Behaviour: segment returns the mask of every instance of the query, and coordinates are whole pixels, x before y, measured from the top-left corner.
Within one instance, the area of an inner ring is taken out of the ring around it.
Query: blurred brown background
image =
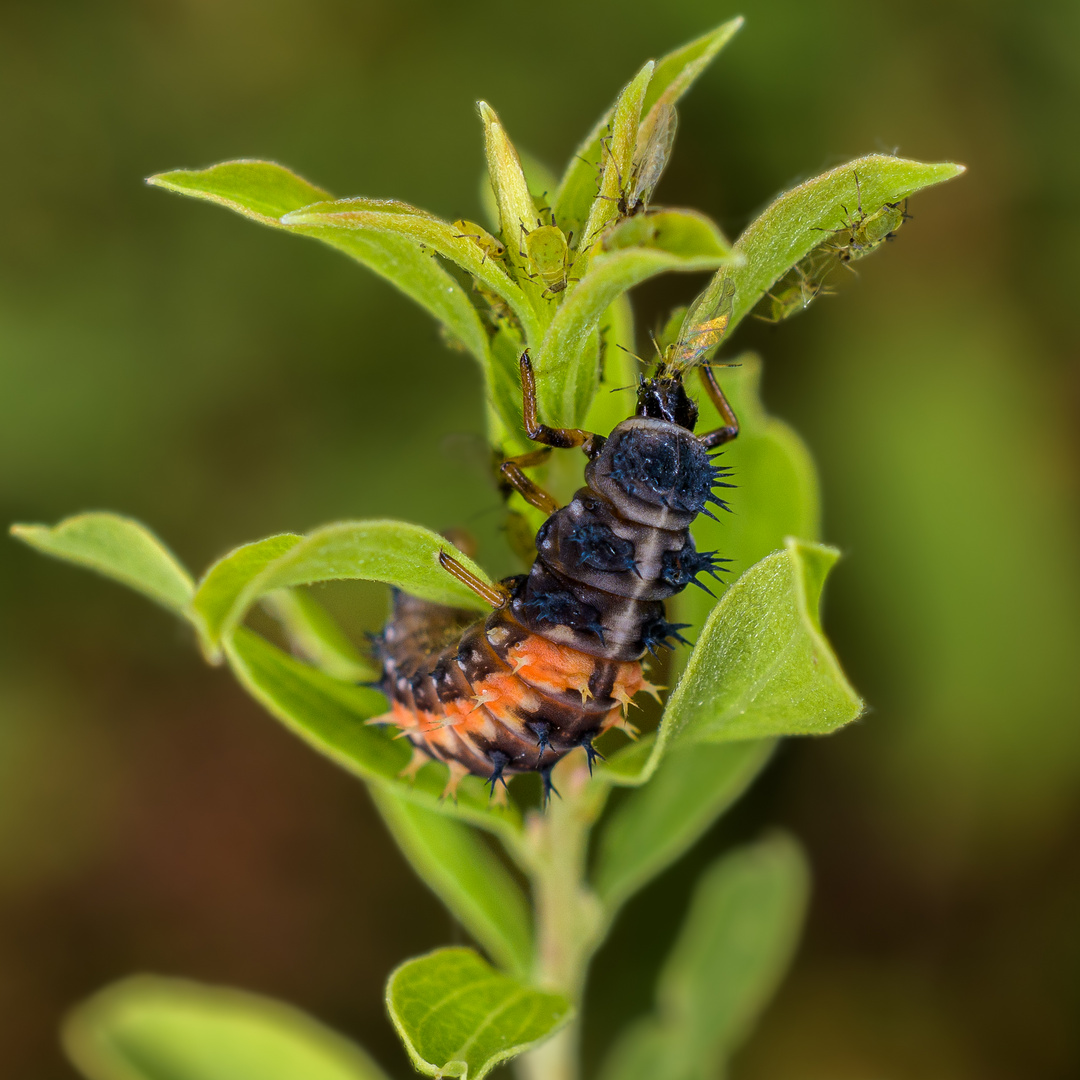
[[[848,553],[829,586],[827,624],[873,714],[828,741],[791,743],[735,815],[627,910],[592,980],[589,1054],[596,1057],[619,1022],[647,1007],[651,979],[704,859],[734,838],[782,822],[810,846],[817,878],[812,921],[794,973],[735,1072],[745,1080],[1049,1080],[1080,1075],[1080,716],[1078,710],[1076,251],[1080,246],[1079,5],[1069,0],[1027,5],[959,0],[896,6],[845,0],[747,0],[748,24],[684,103],[675,157],[657,198],[710,211],[732,235],[779,189],[863,151],[965,162],[965,178],[913,200],[914,222],[839,295],[782,328],[745,325],[739,340],[766,356],[766,401],[807,436],[823,471],[826,537]],[[367,0],[136,0],[92,3],[7,0],[0,13],[0,518],[47,522],[82,509],[112,508],[148,521],[195,571],[239,541],[346,517],[385,515],[476,530],[496,571],[497,501],[483,475],[479,381],[467,358],[444,349],[430,320],[382,283],[332,252],[142,186],[145,174],[245,155],[276,158],[336,193],[404,198],[448,217],[477,216],[482,143],[473,100],[490,99],[519,143],[557,167],[637,66],[739,10],[694,0],[544,5]],[[461,935],[403,864],[356,784],[288,737],[221,672],[204,668],[184,631],[134,595],[0,540],[0,1074],[27,1080],[71,1080],[54,1035],[64,1009],[108,980],[140,969],[236,984],[289,999],[360,1039],[396,1076],[410,1073],[381,1010],[381,981],[398,960]],[[693,291],[686,278],[653,286],[640,297],[644,325]],[[375,588],[336,596],[359,628],[379,625],[384,597]]]

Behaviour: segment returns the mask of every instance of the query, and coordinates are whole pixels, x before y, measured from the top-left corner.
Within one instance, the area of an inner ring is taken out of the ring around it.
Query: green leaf
[[[606,146],[603,157],[603,170],[598,191],[592,203],[584,230],[578,245],[579,253],[575,268],[579,277],[586,271],[589,250],[598,240],[606,224],[618,216],[618,200],[625,182],[629,181],[641,115],[642,105],[655,65],[650,60],[640,70],[622,92],[616,102],[612,116],[610,134],[605,138]]]
[[[769,556],[749,570],[725,593],[706,623],[682,677],[667,703],[659,743],[676,739],[702,743],[792,735],[825,734],[859,717],[864,705],[846,679],[822,631],[819,620],[819,602],[826,575],[840,554],[831,547],[790,539],[784,550]]]
[[[654,1080],[709,1080],[721,1073],[732,1053],[746,1037],[775,990],[792,957],[804,915],[808,890],[808,870],[798,846],[788,837],[775,836],[721,858],[706,871],[695,890],[690,911],[658,982],[657,1014],[636,1025],[619,1041],[601,1072],[602,1080],[633,1080],[648,1075]],[[653,1071],[646,1073],[641,1070],[643,1060],[649,1062]]]
[[[635,247],[654,248],[687,258],[705,258],[728,259],[732,253],[732,248],[716,224],[704,214],[689,209],[657,209],[647,213],[639,214],[617,223],[604,234],[602,241],[603,249],[608,252]]]
[[[722,1051],[727,1055],[745,1038],[761,1011],[773,995],[794,953],[805,912],[809,888],[809,870],[798,844],[788,836],[778,835],[740,849],[713,864],[696,887],[688,916],[658,982],[658,1007],[667,1024],[677,1026],[681,1036],[677,1044],[690,1067],[706,1077],[716,1071],[700,1064]]]
[[[392,835],[416,871],[494,961],[514,976],[525,977],[532,962],[532,934],[530,905],[521,887],[475,830],[442,814],[401,798],[396,787],[372,783],[371,794]]]
[[[521,820],[515,807],[492,804],[482,779],[468,775],[459,784],[456,799],[441,798],[448,774],[446,766],[433,761],[423,767],[410,782],[399,777],[411,758],[410,744],[364,722],[386,711],[385,697],[374,690],[341,682],[288,655],[248,629],[240,627],[224,643],[226,658],[240,682],[270,713],[314,749],[362,779],[389,782],[397,794],[424,807],[480,826],[498,835],[509,846],[516,844]]]
[[[492,257],[477,243],[465,236],[452,224],[402,203],[358,198],[348,198],[314,204],[283,216],[282,223],[289,226],[322,226],[360,233],[382,233],[412,238],[451,260],[504,300],[515,314],[529,339],[539,335],[538,324],[532,308],[521,288],[512,280],[498,259]]]
[[[560,426],[578,426],[584,418],[596,392],[598,380],[597,364],[589,357],[589,343],[607,309],[625,292],[644,281],[666,271],[690,272],[714,268],[723,259],[716,256],[683,256],[655,248],[628,248],[595,256],[590,265],[589,271],[558,309],[546,333],[542,347],[534,357],[541,418],[547,423]]]
[[[732,513],[718,513],[716,521],[700,514],[691,530],[699,551],[714,551],[731,560],[724,578],[733,580],[770,553],[782,547],[788,535],[813,540],[819,539],[819,495],[814,460],[794,429],[766,413],[758,396],[762,366],[759,357],[747,353],[736,359],[737,366],[717,369],[718,378],[741,423],[739,437],[725,447],[720,463],[731,468],[734,489],[723,495],[731,505]],[[717,600],[699,588],[690,587],[674,598],[671,607],[673,621],[689,624],[688,637],[695,640]],[[698,431],[706,431],[722,422],[705,395],[698,393],[700,416]],[[681,649],[674,656],[676,670],[680,670],[689,656]],[[714,593],[724,584],[702,578]]]
[[[486,155],[489,177],[499,214],[499,230],[507,249],[507,257],[536,312],[543,317],[550,304],[540,296],[544,286],[535,284],[529,279],[528,260],[521,254],[521,239],[523,230],[532,230],[537,219],[537,211],[524,174],[519,156],[496,113],[486,102],[476,103],[484,126]]]
[[[386,233],[357,233],[320,225],[284,225],[280,217],[312,204],[324,202],[332,197],[276,163],[253,160],[223,162],[204,170],[180,170],[151,176],[147,182],[170,191],[222,205],[260,223],[318,239],[352,257],[385,278],[435,316],[482,364],[487,365],[487,338],[480,317],[464,289],[412,238]]]
[[[546,164],[527,151],[518,147],[517,152],[527,186],[535,206],[542,208],[549,206],[551,194],[558,188],[558,179]],[[490,227],[497,231],[500,226],[500,212],[486,167],[480,180],[479,197],[484,216]]]
[[[865,213],[874,213],[886,203],[900,202],[919,190],[954,178],[964,172],[964,166],[950,163],[928,164],[877,153],[858,158],[798,186],[777,198],[740,236],[734,246],[746,261],[719,271],[736,283],[734,308],[728,334],[778,280],[820,244],[856,210],[861,191],[861,203]]]
[[[194,590],[192,578],[156,536],[138,522],[112,513],[87,513],[65,519],[53,527],[41,525],[13,525],[10,532],[14,537],[48,555],[84,566],[132,588],[174,613],[183,616]]]
[[[607,434],[620,422],[633,414],[636,408],[636,391],[639,366],[633,354],[635,350],[634,315],[629,298],[624,294],[618,298],[601,318],[599,328],[603,351],[603,368],[600,384],[586,415],[584,425],[587,430]]]
[[[117,983],[78,1007],[67,1019],[63,1033],[65,1049],[76,1067],[91,1080],[382,1080],[386,1076],[359,1047],[297,1010],[262,996],[174,979],[143,976]]]
[[[489,402],[489,413],[494,412],[498,424],[491,423],[491,444],[508,454],[524,452],[535,445],[525,435],[522,420],[522,397],[520,383],[520,357],[526,344],[515,331],[504,324],[496,332],[491,341],[492,369],[491,374],[492,396]]]
[[[665,757],[651,780],[624,799],[602,825],[594,880],[597,893],[605,904],[609,918],[633,894],[682,855],[745,790],[767,762],[773,748],[772,740],[748,740],[734,743],[676,748]]]
[[[329,197],[328,193],[274,162],[247,159],[224,162],[202,170],[180,170],[158,174],[148,178],[146,183],[180,194],[213,202],[266,225],[279,226],[281,215]]]
[[[499,1063],[513,1057],[549,1037],[571,1017],[572,1005],[563,995],[538,990],[495,970],[470,949],[446,948],[407,962],[391,973],[386,992],[389,1014],[417,1070],[425,1075],[479,1080]]]
[[[530,299],[510,276],[502,263],[454,225],[402,203],[365,199],[342,199],[313,205],[283,217],[283,224],[298,227],[304,226],[338,230],[344,234],[397,236],[416,241],[454,262],[474,277],[479,284],[504,301],[518,321],[525,340],[540,340],[543,331]],[[524,344],[518,340],[513,348],[514,360],[512,366],[502,362],[490,342],[479,356],[486,380],[488,401],[495,407],[500,424],[513,432],[520,421],[516,411],[506,409],[506,397],[501,384],[508,371],[516,377],[517,361]],[[491,430],[493,441],[498,438],[498,430]]]
[[[238,547],[221,558],[206,571],[190,604],[207,657],[212,662],[218,662],[221,656],[220,643],[222,627],[247,583],[269,565],[303,540],[302,536],[294,534],[280,534]]]
[[[307,592],[299,589],[280,589],[262,597],[261,604],[282,627],[292,652],[331,677],[344,681],[358,683],[376,681],[381,674],[379,666],[369,657],[363,656],[346,636],[326,609]]]
[[[771,554],[747,571],[726,591],[707,619],[680,680],[668,699],[656,738],[646,748],[634,746],[616,756],[603,773],[609,782],[626,786],[641,786],[653,776],[669,746],[740,740],[827,733],[861,716],[864,704],[848,682],[820,627],[818,607],[826,575],[838,557],[836,549],[788,538],[784,550]]]
[[[744,22],[738,17],[668,54],[656,63],[643,104],[643,111],[647,113],[662,96],[671,104],[676,103]],[[614,110],[614,105],[600,119],[571,159],[554,202],[554,212],[563,230],[578,232],[586,220],[595,194],[598,171],[603,162],[603,152],[600,141],[605,134]]]
[[[643,106],[643,111],[647,113],[661,100],[673,105],[682,97],[710,64],[719,52],[742,27],[744,20],[741,15],[722,24],[718,27],[668,54],[657,63],[655,73]]]
[[[484,582],[490,581],[481,568],[445,539],[420,526],[400,522],[372,521],[335,523],[316,530],[274,560],[261,567],[252,558],[250,575],[242,584],[230,572],[227,583],[234,591],[231,606],[212,626],[215,645],[239,624],[250,607],[262,596],[277,589],[332,580],[364,580],[385,582],[419,597],[448,605],[480,611],[490,610],[488,605],[439,565],[439,552],[447,552]],[[241,557],[245,547],[225,558]]]
[[[669,1037],[655,1017],[649,1016],[636,1022],[623,1031],[603,1061],[598,1080],[667,1080],[670,1076],[668,1069],[671,1063]]]

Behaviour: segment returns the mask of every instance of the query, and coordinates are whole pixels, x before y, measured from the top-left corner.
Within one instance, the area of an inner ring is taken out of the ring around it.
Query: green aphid
[[[457,231],[457,237],[472,240],[484,253],[482,263],[486,262],[488,257],[502,259],[506,252],[506,247],[500,240],[475,223],[464,219],[459,219],[453,222],[453,226]]]
[[[853,216],[843,207],[846,219],[840,229],[833,230],[834,234],[844,238],[831,245],[841,263],[846,265],[863,258],[894,237],[895,233],[909,216],[906,211],[906,202],[885,203],[875,212],[868,214],[862,209],[861,188],[857,174],[853,172],[857,194],[858,204],[857,213]]]
[[[658,102],[640,124],[631,166],[628,190],[624,191],[620,200],[619,211],[621,217],[631,216],[647,208],[653,193],[666,167],[671,154],[677,126],[677,116],[675,108],[667,102]]]
[[[766,294],[769,304],[769,315],[755,314],[756,318],[769,323],[779,323],[806,309],[814,299],[821,295],[831,295],[833,291],[824,285],[824,280],[838,262],[838,254],[830,251],[823,257],[815,253],[796,264],[788,274],[781,278],[773,290]]]
[[[519,254],[528,262],[528,277],[541,280],[545,286],[543,296],[554,295],[565,290],[571,280],[569,274],[572,265],[569,244],[573,234],[566,236],[556,224],[543,225],[538,219],[536,228],[527,230],[521,225],[523,248]]]

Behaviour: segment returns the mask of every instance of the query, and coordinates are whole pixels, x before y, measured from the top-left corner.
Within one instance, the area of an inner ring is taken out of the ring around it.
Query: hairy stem
[[[534,815],[529,825],[537,941],[533,975],[537,984],[564,992],[574,1003],[578,1013],[568,1025],[541,1046],[520,1058],[518,1067],[522,1080],[579,1080],[580,1005],[589,963],[602,938],[604,922],[600,903],[586,882],[586,863],[589,833],[601,811],[607,792],[606,785],[590,783],[584,764],[564,760],[555,771],[555,782],[563,796],[554,798],[544,815]]]

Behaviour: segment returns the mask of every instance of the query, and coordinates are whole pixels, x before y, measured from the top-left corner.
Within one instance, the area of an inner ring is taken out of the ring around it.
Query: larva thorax
[[[594,656],[620,660],[637,660],[678,634],[665,619],[663,601],[680,591],[697,573],[716,569],[712,556],[696,552],[688,526],[710,501],[724,505],[711,491],[724,473],[711,462],[707,451],[688,429],[669,421],[635,416],[617,426],[585,468],[586,486],[544,523],[536,538],[538,557],[527,579],[516,588],[510,607],[516,618],[536,633]]]

